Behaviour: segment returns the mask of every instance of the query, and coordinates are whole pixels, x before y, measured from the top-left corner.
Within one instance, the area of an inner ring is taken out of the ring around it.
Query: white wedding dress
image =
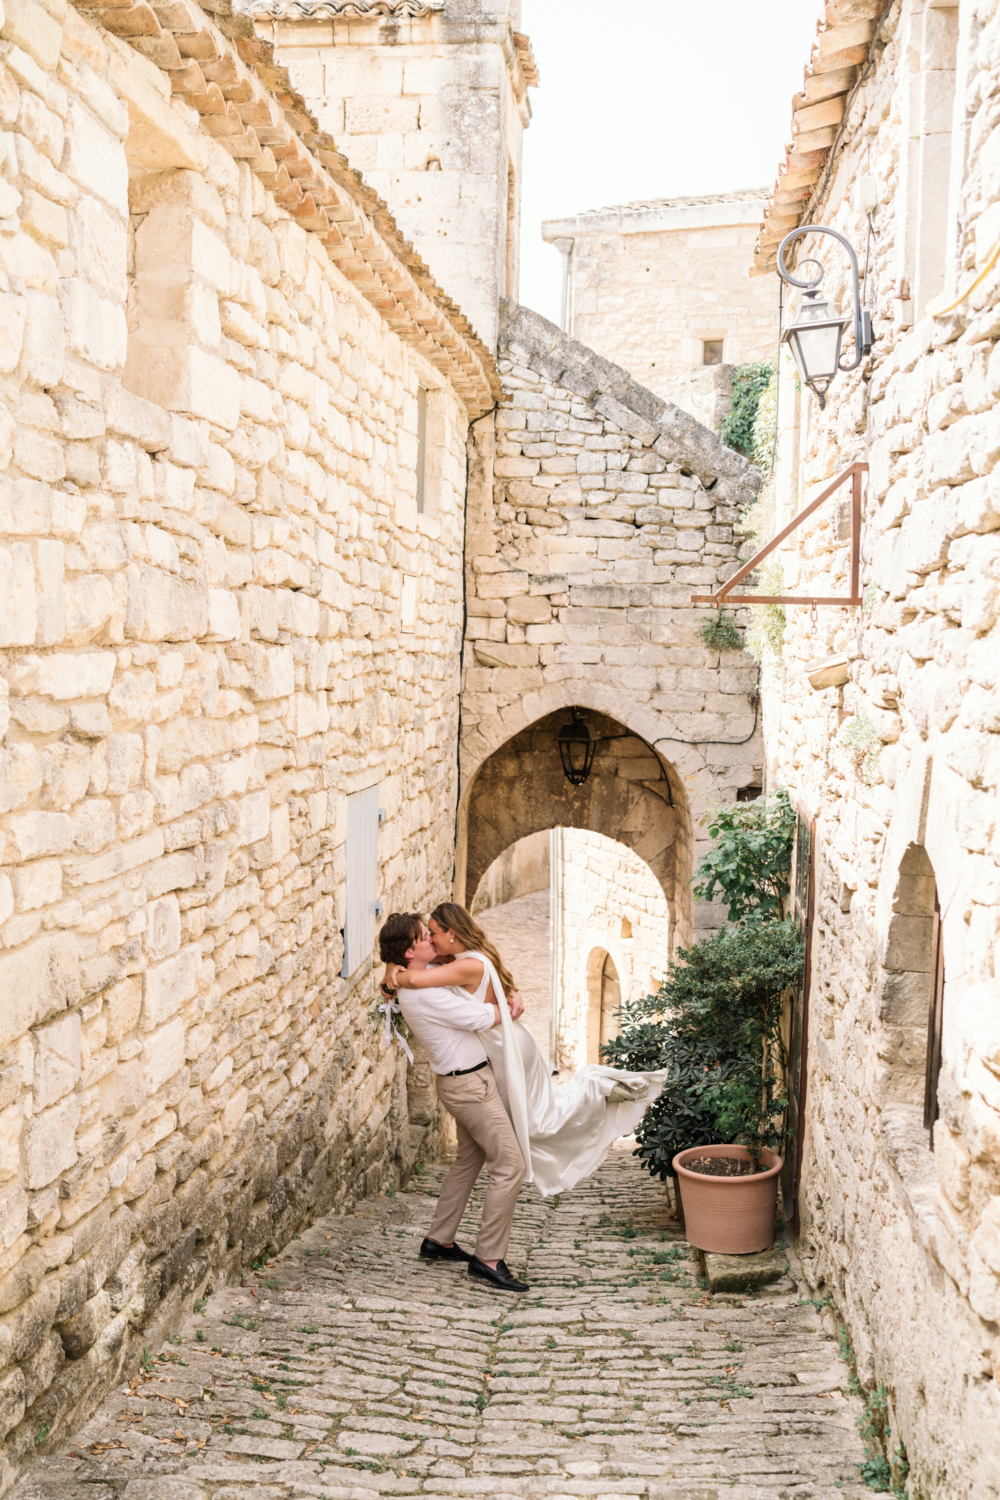
[[[549,1067],[527,1027],[511,1018],[502,985],[490,960],[481,952],[469,950],[455,956],[480,959],[486,972],[473,997],[484,1002],[489,983],[500,1002],[501,1028],[476,1033],[482,1041],[526,1163],[525,1181],[533,1181],[544,1197],[568,1190],[601,1166],[615,1140],[631,1133],[665,1086],[667,1071],[632,1073],[590,1063],[576,1071],[567,1082],[554,1087]],[[469,992],[455,985],[455,992],[467,997]]]

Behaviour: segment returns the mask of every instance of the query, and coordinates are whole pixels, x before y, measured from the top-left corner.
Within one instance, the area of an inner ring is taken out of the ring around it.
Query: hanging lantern
[[[824,225],[807,224],[792,231],[782,240],[778,253],[778,273],[786,283],[804,291],[805,297],[796,319],[784,332],[781,340],[788,343],[803,382],[816,396],[821,410],[825,408],[827,390],[839,371],[848,372],[856,368],[870,351],[872,344],[871,313],[862,303],[856,254],[849,241],[838,231]],[[853,306],[852,315],[841,315],[834,303],[820,297],[819,285],[825,273],[824,265],[814,257],[806,258],[799,267],[813,266],[815,274],[797,278],[788,271],[785,262],[786,250],[795,239],[808,234],[830,235],[845,248],[850,263]],[[853,324],[854,358],[850,363],[840,364],[844,329]]]
[[[557,739],[564,772],[567,779],[573,785],[582,785],[590,775],[598,741],[591,728],[585,721],[579,708],[573,707],[571,721],[560,728]]]
[[[781,340],[788,343],[803,382],[810,388],[817,397],[820,410],[824,409],[826,392],[839,368],[843,332],[850,319],[839,314],[834,304],[818,297],[816,291],[808,292],[796,319],[785,331]]]

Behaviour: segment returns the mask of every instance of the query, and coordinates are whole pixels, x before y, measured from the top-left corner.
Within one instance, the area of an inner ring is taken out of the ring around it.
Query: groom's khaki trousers
[[[456,1076],[437,1075],[438,1096],[457,1124],[458,1153],[443,1182],[435,1215],[427,1236],[439,1244],[452,1244],[478,1175],[485,1163],[489,1178],[474,1254],[488,1261],[503,1259],[507,1249],[515,1207],[526,1166],[509,1117],[499,1094],[492,1070],[488,1065],[481,1070]]]

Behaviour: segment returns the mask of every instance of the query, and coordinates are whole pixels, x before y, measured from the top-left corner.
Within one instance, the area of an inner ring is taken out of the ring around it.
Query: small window
[[[703,361],[704,366],[717,366],[723,363],[724,342],[721,338],[717,340],[705,340],[702,345]]]
[[[622,939],[630,939],[633,935],[632,925],[630,921],[627,917],[623,916],[621,924],[621,933],[620,935]]]
[[[747,785],[737,789],[736,800],[739,804],[759,799],[762,794],[762,789],[760,785]]]
[[[416,625],[417,591],[417,580],[415,576],[405,575],[402,580],[401,597],[401,628],[403,633],[413,633]]]
[[[416,472],[416,501],[418,514],[423,514],[426,506],[427,452],[427,420],[428,390],[421,385],[417,387],[417,449]]]
[[[377,785],[349,795],[347,799],[346,860],[346,907],[342,977],[350,977],[371,954],[375,941],[377,906],[379,803],[380,791]]]

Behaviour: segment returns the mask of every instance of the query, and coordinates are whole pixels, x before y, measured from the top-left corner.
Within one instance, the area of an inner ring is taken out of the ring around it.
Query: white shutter
[[[349,977],[372,952],[374,946],[378,866],[379,787],[375,786],[347,796],[346,861],[346,918],[344,932],[344,960],[342,977]]]

